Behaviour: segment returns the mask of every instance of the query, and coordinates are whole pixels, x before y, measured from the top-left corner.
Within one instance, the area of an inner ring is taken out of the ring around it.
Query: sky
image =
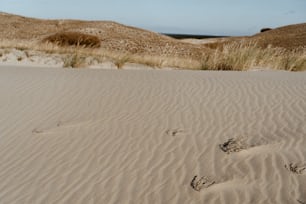
[[[95,20],[109,20],[162,33],[191,34],[216,35],[251,35],[257,33],[261,28],[268,27],[273,28],[286,25],[306,22],[306,0],[0,0],[0,11],[10,13],[31,17],[50,19],[72,19]]]

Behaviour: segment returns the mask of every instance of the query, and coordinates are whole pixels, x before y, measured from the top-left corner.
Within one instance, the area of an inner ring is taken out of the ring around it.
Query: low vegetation
[[[126,52],[117,52],[104,49],[81,46],[58,46],[57,44],[43,43],[38,45],[34,45],[30,43],[19,44],[14,48],[27,52],[27,50],[35,50],[52,55],[58,54],[62,55],[63,63],[63,67],[86,67],[91,66],[93,62],[98,63],[109,61],[113,62],[119,69],[124,67],[125,63],[137,63],[157,68],[170,67],[186,69],[203,70],[229,70],[238,71],[261,68],[265,68],[277,70],[298,71],[302,71],[306,70],[306,48],[301,47],[289,50],[284,48],[272,47],[263,48],[257,45],[256,41],[234,41],[229,43],[219,44],[213,46],[200,57],[196,58],[178,57],[174,56],[160,55],[135,54]],[[6,42],[4,46],[0,41],[0,47],[5,48],[13,47],[11,44]]]
[[[306,23],[281,27],[282,28],[265,29],[253,36],[245,37],[239,37],[219,39],[212,43],[207,42],[202,44],[190,43],[175,39],[145,30],[122,25],[117,23],[105,21],[48,20],[41,20],[6,14],[0,16],[0,26],[4,28],[0,30],[0,47],[4,52],[1,51],[0,59],[4,60],[8,57],[5,50],[12,49],[16,49],[25,52],[26,58],[30,58],[38,52],[43,53],[42,56],[49,55],[60,56],[64,67],[89,67],[106,61],[111,62],[118,68],[124,68],[125,63],[136,63],[158,68],[171,67],[185,69],[208,70],[247,70],[255,68],[264,68],[281,70],[298,71],[306,70]],[[21,26],[11,26],[17,23]]]
[[[66,68],[77,68],[84,67],[86,66],[85,59],[87,59],[83,56],[81,56],[77,53],[73,53],[75,54],[69,54],[64,56],[63,59],[63,67]]]
[[[263,48],[257,45],[257,41],[235,41],[215,48],[213,53],[206,55],[202,60],[201,69],[206,70],[247,70],[253,68],[266,68],[280,70],[297,71],[301,71],[306,70],[306,48],[301,47],[299,48],[288,50],[284,48],[275,47],[271,47]]]
[[[53,43],[59,46],[71,46],[96,48],[100,47],[100,40],[97,36],[86,34],[81,33],[77,32],[60,32],[55,34],[54,34],[43,39],[43,42],[46,42]]]
[[[262,33],[262,32],[266,32],[272,30],[271,28],[263,28],[259,31]]]

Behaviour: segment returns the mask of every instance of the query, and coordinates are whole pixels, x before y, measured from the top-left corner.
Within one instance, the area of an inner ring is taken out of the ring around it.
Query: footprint
[[[211,181],[208,177],[204,176],[202,177],[198,180],[197,181],[197,176],[194,176],[190,184],[193,189],[197,191],[201,191],[204,188],[208,188],[214,184],[215,184],[215,181]]]
[[[228,154],[235,152],[239,152],[243,150],[248,148],[248,146],[245,142],[245,139],[243,138],[230,138],[230,139],[222,144],[219,145],[220,149],[224,152]]]
[[[33,134],[40,134],[45,133],[43,134],[51,133],[55,131],[62,131],[66,129],[73,128],[79,126],[85,126],[90,124],[94,122],[95,121],[89,120],[85,120],[83,121],[77,121],[67,122],[59,121],[55,124],[49,127],[43,128],[45,129],[34,128],[32,131]]]
[[[166,134],[173,137],[178,136],[178,134],[184,132],[184,130],[178,129],[168,129],[167,131],[166,129]]]
[[[32,131],[33,134],[39,134],[45,132],[42,130],[40,130],[36,128],[35,127]]]
[[[63,124],[63,122],[62,121],[58,121],[56,125],[58,127],[62,126]]]
[[[60,121],[56,123],[56,126],[44,129],[34,128],[32,131],[33,134],[39,134],[46,133],[53,129],[61,127],[63,124],[64,123]]]
[[[286,165],[288,164],[284,165],[284,166],[287,170],[295,174],[303,174],[306,169],[306,165],[299,165],[291,163],[290,164]]]

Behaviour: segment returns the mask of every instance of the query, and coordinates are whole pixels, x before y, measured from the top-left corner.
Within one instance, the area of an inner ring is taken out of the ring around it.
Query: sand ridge
[[[223,72],[124,70],[58,69],[4,66],[0,68],[0,170],[0,203],[219,203],[306,203],[306,172],[303,168],[306,163],[305,139],[306,133],[306,73],[272,72]],[[196,175],[196,181],[202,177],[209,185],[205,185],[198,191],[192,189],[191,182]],[[228,154],[220,149],[220,145],[230,141],[243,141],[228,143],[227,148],[238,148],[239,151],[232,151]]]

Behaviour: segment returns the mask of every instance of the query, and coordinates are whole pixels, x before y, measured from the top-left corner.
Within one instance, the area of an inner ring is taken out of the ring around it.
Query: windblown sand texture
[[[306,203],[306,197],[306,114],[306,73],[272,72],[214,72],[180,71],[85,70],[12,67],[0,67],[0,203],[38,204],[43,203],[71,204],[84,203],[132,203],[190,203],[194,204],[209,203],[260,203],[271,204]],[[221,150],[222,144],[226,149],[236,150],[227,153]],[[194,177],[193,187],[190,185]]]

